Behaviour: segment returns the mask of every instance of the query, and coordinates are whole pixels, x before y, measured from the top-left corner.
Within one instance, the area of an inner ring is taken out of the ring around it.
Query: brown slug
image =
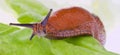
[[[33,36],[37,34],[37,35],[42,36],[40,35],[44,35],[48,38],[53,38],[57,39],[55,38],[59,39],[63,38],[74,37],[80,35],[91,35],[96,39],[103,45],[105,42],[105,40],[106,36],[104,27],[101,21],[98,16],[95,15],[90,13],[86,10],[82,8],[78,7],[69,7],[71,8],[67,8],[61,9],[55,12],[51,15],[50,15],[52,11],[52,10],[51,8],[48,14],[43,21],[39,23],[29,24],[20,24],[10,23],[10,25],[14,25],[28,27],[33,29],[33,32],[31,36],[30,41],[33,37]]]

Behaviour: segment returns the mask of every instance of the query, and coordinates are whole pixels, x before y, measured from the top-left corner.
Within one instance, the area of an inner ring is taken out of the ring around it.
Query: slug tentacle
[[[11,23],[8,25],[13,25],[26,27],[31,28],[33,28],[33,24],[19,24],[15,23]]]
[[[35,35],[33,32],[30,38],[31,41],[32,39]]]
[[[52,10],[51,8],[49,12],[43,21],[41,23],[42,26],[46,26],[47,23],[50,15],[52,11]]]

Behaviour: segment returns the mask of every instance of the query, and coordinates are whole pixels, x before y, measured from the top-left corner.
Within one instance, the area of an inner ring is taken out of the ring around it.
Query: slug
[[[100,19],[99,18],[99,17],[93,14],[92,14],[86,10],[80,7],[71,7],[67,8],[64,8],[59,10],[55,12],[51,15],[52,10],[51,8],[49,12],[43,21],[39,23],[27,24],[22,24],[10,23],[10,25],[14,25],[27,27],[32,29],[33,31],[32,36],[31,34],[30,40],[33,40],[31,39],[35,36],[33,35],[44,36],[48,38],[59,39],[73,37],[81,35],[90,35],[94,37],[96,39],[97,39],[103,46],[105,42],[105,38],[106,36],[104,26]]]

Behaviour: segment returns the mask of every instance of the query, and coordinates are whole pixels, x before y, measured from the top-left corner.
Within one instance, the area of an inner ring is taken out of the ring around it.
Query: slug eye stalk
[[[15,23],[11,23],[8,25],[13,25],[26,27],[31,28],[33,28],[33,24],[19,24]]]

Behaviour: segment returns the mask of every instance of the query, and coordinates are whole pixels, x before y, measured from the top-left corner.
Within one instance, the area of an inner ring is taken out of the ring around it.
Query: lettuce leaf
[[[43,37],[37,38],[37,37],[36,35],[34,39],[30,41],[29,38],[32,32],[32,30],[28,28],[21,29],[17,27],[10,26],[0,23],[0,55],[117,55],[117,54],[110,52],[104,49],[104,47],[100,45],[98,41],[90,36],[82,36],[74,38],[68,38],[60,40],[51,40]],[[2,28],[7,28],[5,29]]]

